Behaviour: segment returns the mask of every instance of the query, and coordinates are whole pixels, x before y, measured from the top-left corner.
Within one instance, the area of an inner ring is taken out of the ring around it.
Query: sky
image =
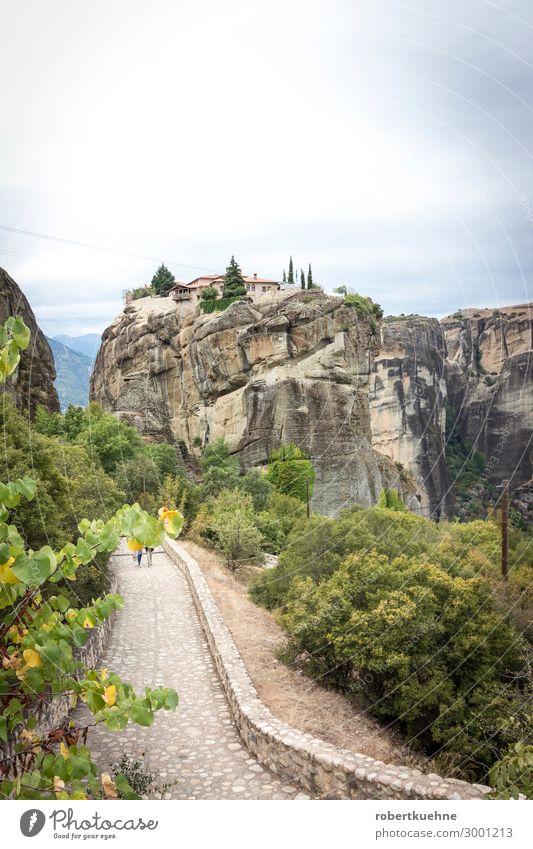
[[[148,282],[161,260],[184,282],[204,272],[222,272],[233,252],[245,273],[280,279],[291,254],[298,269],[312,263],[314,279],[328,291],[342,283],[378,301],[389,314],[416,312],[440,317],[461,308],[523,303],[532,298],[533,244],[533,4],[528,0],[268,0],[36,0],[0,0],[0,263],[23,288],[45,333],[74,335],[102,331],[122,309],[122,291]]]

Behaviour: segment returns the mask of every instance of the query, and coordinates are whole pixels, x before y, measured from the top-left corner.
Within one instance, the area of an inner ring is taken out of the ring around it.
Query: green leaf
[[[28,501],[32,501],[35,496],[36,488],[36,482],[32,479],[28,477],[23,477],[25,478],[20,478],[15,482],[15,486],[19,494],[25,497]]]
[[[132,705],[130,714],[133,721],[142,726],[152,726],[154,719],[153,713],[145,706],[137,702]]]
[[[79,538],[76,546],[76,555],[80,560],[83,565],[85,565],[92,561],[93,557],[93,552],[90,547],[84,539]]]
[[[7,730],[7,721],[6,716],[0,715],[0,739],[5,742],[7,742],[8,735]]]
[[[22,553],[16,560],[12,567],[13,572],[26,586],[35,587],[39,586],[50,576],[50,560],[46,557],[36,557],[35,554],[30,557]]]
[[[29,345],[31,337],[31,332],[24,322],[21,317],[17,317],[8,319],[8,328],[17,346],[22,350],[26,350]]]

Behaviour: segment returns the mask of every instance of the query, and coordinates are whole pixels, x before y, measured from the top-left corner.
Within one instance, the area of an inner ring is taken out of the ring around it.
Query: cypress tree
[[[293,260],[291,255],[289,263],[288,277],[287,281],[289,285],[293,285],[295,281],[294,279]]]
[[[286,272],[284,268],[283,270],[283,281],[282,281],[285,285],[287,282]]]
[[[223,298],[233,297],[246,296],[247,292],[241,270],[233,255],[226,270],[223,283]]]
[[[313,286],[313,279],[312,274],[311,263],[309,263],[309,266],[307,280],[307,288],[312,290]]]
[[[300,284],[302,289],[304,289],[306,288],[306,284],[305,275],[303,269],[300,269]]]
[[[151,283],[155,295],[166,295],[175,283],[175,279],[173,275],[166,266],[162,263],[153,277]]]

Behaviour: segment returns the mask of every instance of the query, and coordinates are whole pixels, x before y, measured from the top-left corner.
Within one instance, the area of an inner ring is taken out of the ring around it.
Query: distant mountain
[[[53,354],[57,376],[55,383],[60,402],[61,410],[65,411],[69,405],[86,406],[88,402],[89,390],[89,383],[93,362],[89,356],[73,349],[54,338],[46,338],[49,344]],[[95,337],[99,339],[96,334],[88,334]]]
[[[69,348],[90,358],[91,362],[94,363],[101,339],[101,335],[96,333],[91,333],[79,336],[72,336],[60,334],[53,337],[54,340]]]

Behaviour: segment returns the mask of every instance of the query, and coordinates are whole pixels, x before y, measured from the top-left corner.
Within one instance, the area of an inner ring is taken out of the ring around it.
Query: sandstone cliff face
[[[437,519],[449,517],[453,512],[453,503],[445,457],[445,416],[447,397],[446,348],[442,328],[436,319],[413,316],[402,319],[385,320],[381,329],[381,349],[375,359],[370,386],[370,403],[373,446],[384,455],[403,464],[414,476],[418,485],[420,498],[419,513]]]
[[[296,293],[233,304],[223,313],[199,317],[190,312],[180,313],[170,299],[144,299],[129,305],[105,333],[92,378],[91,397],[107,409],[129,419],[147,435],[167,439],[183,439],[190,449],[196,437],[204,441],[223,436],[246,469],[264,463],[271,451],[283,442],[294,442],[311,456],[317,472],[313,507],[329,515],[352,503],[375,504],[383,487],[398,486],[408,500],[413,497],[404,485],[394,464],[373,452],[367,389],[380,340],[368,320],[363,320],[339,298],[317,293]]]
[[[27,411],[33,416],[38,405],[42,405],[50,411],[59,411],[59,401],[54,385],[56,375],[52,352],[43,334],[38,326],[33,312],[26,298],[18,286],[5,270],[0,268],[0,323],[12,314],[21,316],[31,331],[31,342],[29,348],[21,354],[21,361],[18,369],[0,389],[7,392],[14,400],[19,409]]]
[[[450,401],[456,413],[458,429],[463,438],[484,454],[489,478],[494,484],[509,478],[512,491],[530,482],[533,476],[533,342],[532,305],[520,305],[499,310],[467,310],[446,318],[442,322],[448,353],[448,388]]]

